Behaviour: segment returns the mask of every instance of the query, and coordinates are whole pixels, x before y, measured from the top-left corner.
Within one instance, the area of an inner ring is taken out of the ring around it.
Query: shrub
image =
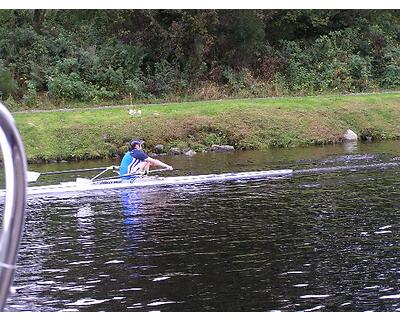
[[[35,81],[29,80],[27,82],[27,89],[22,99],[23,104],[24,104],[30,107],[36,106],[36,105],[38,101],[38,97],[36,87]]]
[[[132,78],[134,79],[129,79],[125,80],[125,83],[124,88],[126,93],[130,93],[132,94],[134,98],[140,98],[145,96],[144,90],[145,84],[143,81],[138,78]]]
[[[387,88],[400,88],[400,47],[388,47],[385,51],[383,58],[385,63],[383,70],[382,81],[382,85]]]
[[[3,67],[0,66],[0,97],[3,99],[7,99],[8,97],[16,92],[18,87],[16,82],[9,71]]]
[[[212,133],[208,133],[205,138],[204,140],[204,144],[208,146],[210,146],[214,144],[221,145],[227,144],[228,143],[228,139],[225,133],[221,131],[217,131],[219,132]]]
[[[162,61],[155,64],[153,71],[149,66],[147,69],[148,75],[145,80],[146,86],[146,91],[149,91],[150,93],[164,97],[169,94],[174,93],[179,93],[182,89],[187,87],[188,82],[181,78],[181,74],[177,67],[170,63],[166,60],[162,60]]]
[[[242,72],[234,72],[231,68],[227,68],[223,71],[223,75],[224,77],[226,82],[225,87],[232,93],[238,93],[240,90],[245,88],[244,77],[244,73]]]
[[[362,57],[358,55],[351,55],[348,65],[350,75],[352,79],[352,87],[353,91],[358,91],[358,90],[362,91],[368,89],[369,87],[372,76],[372,62],[370,57]]]
[[[74,72],[68,75],[62,73],[53,75],[48,77],[48,83],[47,81],[49,96],[52,98],[58,100],[74,100],[81,99],[85,101],[91,100],[95,95],[95,89],[90,85],[84,82],[77,73]]]

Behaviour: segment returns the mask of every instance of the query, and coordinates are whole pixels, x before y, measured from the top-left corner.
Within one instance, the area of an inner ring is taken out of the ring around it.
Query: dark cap
[[[133,146],[137,145],[141,145],[145,142],[142,140],[138,139],[134,139],[130,141],[130,145]]]

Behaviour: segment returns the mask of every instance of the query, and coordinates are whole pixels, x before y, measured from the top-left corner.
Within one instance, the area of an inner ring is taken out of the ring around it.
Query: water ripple
[[[230,181],[225,183],[169,187],[152,187],[145,190],[115,191],[93,195],[75,195],[58,199],[49,198],[30,202],[14,286],[16,292],[9,300],[8,311],[270,311],[394,311],[398,309],[398,251],[400,183],[398,166],[382,166],[383,159],[375,155],[344,157],[340,156],[319,161],[297,162],[284,159],[270,167],[294,167],[298,172],[289,179],[277,180]],[[325,170],[330,162],[348,165],[348,170]]]

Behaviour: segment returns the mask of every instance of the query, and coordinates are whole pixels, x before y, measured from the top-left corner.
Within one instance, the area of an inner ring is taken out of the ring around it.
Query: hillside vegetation
[[[390,90],[400,88],[400,10],[105,10],[39,10],[0,10],[0,97],[13,110],[49,109],[61,107],[76,107],[137,102],[160,102],[208,100],[213,99],[329,94]]]

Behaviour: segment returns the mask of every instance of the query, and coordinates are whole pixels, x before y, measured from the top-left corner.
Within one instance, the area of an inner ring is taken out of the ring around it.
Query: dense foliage
[[[0,95],[11,104],[17,102],[34,108],[45,102],[56,104],[72,101],[97,102],[126,99],[130,96],[135,100],[163,99],[167,100],[236,97],[258,97],[297,94],[303,95],[330,92],[341,93],[400,88],[400,12],[381,10],[0,10]]]

